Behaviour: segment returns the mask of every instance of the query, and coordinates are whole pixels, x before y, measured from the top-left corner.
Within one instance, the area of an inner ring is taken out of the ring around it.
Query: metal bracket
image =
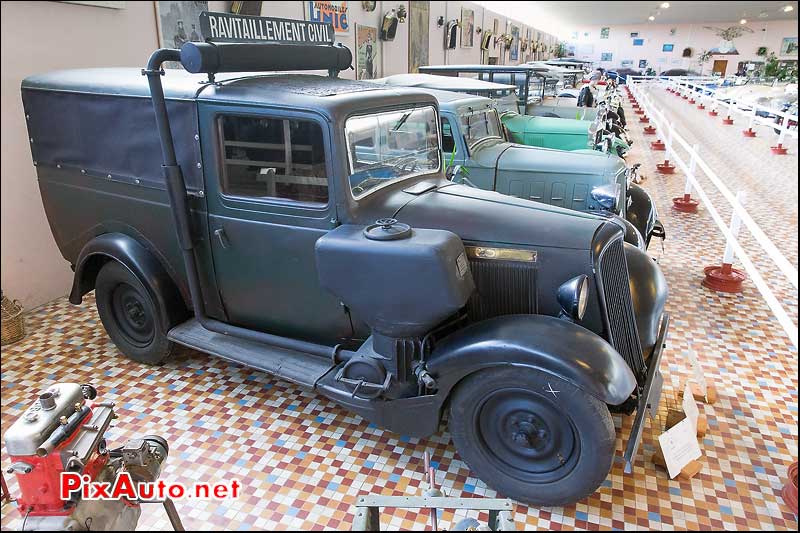
[[[661,326],[652,355],[648,363],[648,371],[644,386],[639,398],[636,415],[626,447],[624,454],[625,464],[624,472],[628,474],[632,472],[633,462],[637,453],[641,440],[645,422],[645,414],[649,412],[650,418],[655,418],[660,400],[663,383],[663,377],[659,369],[670,321],[669,313],[664,313]]]

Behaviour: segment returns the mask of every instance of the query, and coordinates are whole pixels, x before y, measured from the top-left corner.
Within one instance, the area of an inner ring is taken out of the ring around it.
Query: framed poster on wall
[[[647,60],[645,59],[640,59],[638,65],[640,69],[642,69],[647,67]]]
[[[605,62],[609,62],[612,61],[613,57],[613,53],[609,52],[604,52],[602,53],[601,54],[601,61]]]
[[[208,1],[157,1],[155,4],[159,43],[160,47],[173,48],[180,48],[185,42],[197,42],[205,40],[200,28],[199,18],[201,13],[208,10]],[[164,62],[164,68],[183,68],[176,62]]]
[[[411,0],[409,3],[409,14],[408,18],[409,30],[408,73],[417,73],[419,66],[429,65],[429,44],[430,2],[427,0]]]
[[[462,7],[461,14],[461,46],[467,48],[473,47],[474,43],[474,10],[468,9]]]
[[[787,37],[782,39],[782,42],[780,50],[780,56],[798,56],[798,37]]]
[[[644,39],[640,38],[636,38],[634,39],[633,40],[633,46],[643,46],[644,43]]]
[[[378,31],[376,27],[356,24],[356,78],[360,80],[365,79],[369,80],[380,77],[380,61],[379,57],[380,51],[380,44],[378,40]]]
[[[305,15],[307,20],[315,22],[322,22],[332,24],[336,35],[348,35],[350,32],[350,25],[348,19],[348,2],[345,0],[338,1],[334,0],[317,0],[305,2],[306,6]]]
[[[663,44],[662,48],[662,52],[672,52],[674,49],[674,44]]]
[[[518,61],[519,59],[520,30],[519,27],[512,25],[510,30],[511,38],[511,45],[509,53],[509,61]]]

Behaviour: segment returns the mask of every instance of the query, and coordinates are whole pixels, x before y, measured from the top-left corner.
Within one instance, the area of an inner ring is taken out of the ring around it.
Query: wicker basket
[[[1,345],[7,345],[18,341],[25,337],[25,330],[23,310],[21,306],[17,300],[12,301],[4,295],[2,297],[2,332]]]

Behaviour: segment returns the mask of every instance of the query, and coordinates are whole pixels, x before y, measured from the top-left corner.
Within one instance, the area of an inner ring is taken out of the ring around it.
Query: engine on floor
[[[126,498],[111,499],[88,493],[83,487],[91,482],[107,484],[113,488],[121,474],[135,487],[144,482],[155,482],[168,455],[168,444],[159,436],[146,436],[131,440],[118,449],[109,449],[104,436],[115,416],[113,402],[93,402],[97,393],[93,386],[70,383],[58,383],[47,389],[5,433],[5,444],[12,463],[7,472],[15,474],[19,484],[18,509],[23,518],[22,530],[134,530],[141,513],[140,502]],[[81,490],[66,491],[74,485],[61,486],[67,479],[81,481]]]

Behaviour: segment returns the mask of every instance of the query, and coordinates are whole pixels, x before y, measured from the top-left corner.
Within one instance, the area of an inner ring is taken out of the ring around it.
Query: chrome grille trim
[[[623,357],[640,382],[646,374],[646,366],[637,329],[629,283],[629,278],[622,236],[607,244],[600,253],[598,261],[598,276],[605,305],[605,311],[607,318],[607,330],[612,345]]]

